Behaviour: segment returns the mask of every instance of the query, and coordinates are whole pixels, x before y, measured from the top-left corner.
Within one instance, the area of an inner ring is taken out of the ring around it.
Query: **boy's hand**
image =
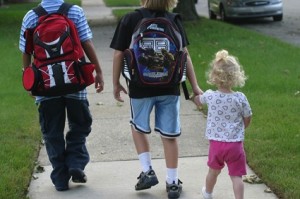
[[[193,100],[196,105],[201,107],[202,105],[200,101],[200,98],[201,94],[195,96],[194,95]]]
[[[96,73],[95,78],[95,88],[97,93],[101,93],[99,92],[103,91],[104,88],[104,84],[103,77],[102,73]]]

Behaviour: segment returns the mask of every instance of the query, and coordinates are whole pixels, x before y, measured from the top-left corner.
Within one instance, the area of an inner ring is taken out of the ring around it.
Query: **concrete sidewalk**
[[[94,121],[93,120],[92,132],[87,141],[87,146],[90,153],[91,161],[87,166],[85,170],[89,181],[85,184],[75,184],[70,181],[70,190],[63,192],[57,192],[53,186],[50,179],[50,174],[52,169],[43,146],[38,159],[41,165],[45,168],[45,172],[39,173],[35,173],[30,185],[28,196],[31,199],[79,199],[83,198],[94,199],[136,199],[140,198],[147,199],[160,199],[167,198],[165,187],[165,177],[166,173],[163,150],[159,135],[152,133],[149,137],[151,144],[151,151],[153,159],[153,167],[156,172],[160,182],[158,185],[147,190],[137,192],[133,189],[137,181],[137,177],[141,171],[140,166],[131,136],[129,121],[129,100],[127,96],[123,95],[125,99],[125,103],[118,103],[113,99],[112,76],[112,64],[113,50],[109,46],[116,24],[112,24],[115,20],[109,8],[105,7],[102,0],[83,0],[82,5],[88,19],[92,26],[94,37],[94,42],[104,74],[105,80],[105,89],[103,93],[97,94],[92,86],[88,88],[90,106]],[[201,193],[201,189],[205,182],[208,144],[203,135],[206,121],[204,116],[195,108],[194,104],[185,100],[182,96],[181,107],[182,136],[179,139],[180,156],[179,163],[179,176],[183,184],[183,192],[180,198],[185,199],[191,199],[202,198]],[[230,179],[227,174],[227,170],[225,167],[218,180],[214,193],[215,199],[233,199],[234,197]],[[245,183],[245,199],[273,199],[278,198],[273,194],[263,192],[267,187],[263,184],[249,184]],[[248,168],[248,173],[253,174],[250,168]]]

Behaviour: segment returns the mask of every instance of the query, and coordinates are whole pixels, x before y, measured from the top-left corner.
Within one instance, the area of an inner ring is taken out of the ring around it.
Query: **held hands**
[[[202,105],[200,101],[200,97],[203,93],[203,91],[198,87],[200,86],[195,86],[197,87],[193,88],[193,96],[192,100],[196,105],[198,107],[202,107]]]
[[[193,98],[193,100],[197,107],[198,106],[199,107],[200,106],[201,108],[202,105],[200,101],[200,98],[201,94],[197,95],[196,94]]]
[[[193,94],[191,97],[191,100],[195,103],[197,107],[202,107],[202,105],[200,101],[200,97],[203,93],[203,92],[198,85],[194,85],[194,87],[192,84]]]
[[[195,86],[193,89],[194,96],[203,94],[203,92],[200,88],[199,86]]]

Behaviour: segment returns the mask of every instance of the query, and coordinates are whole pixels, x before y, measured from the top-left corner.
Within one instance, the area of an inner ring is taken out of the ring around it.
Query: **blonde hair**
[[[214,85],[218,87],[226,87],[230,88],[235,87],[243,87],[247,78],[242,67],[239,63],[237,58],[231,55],[229,55],[228,51],[224,50],[221,50],[216,53],[215,58],[211,63],[210,65],[210,69],[208,73],[208,79],[207,83]]]
[[[141,6],[145,8],[147,8],[152,10],[167,11],[177,6],[177,0],[141,0]]]

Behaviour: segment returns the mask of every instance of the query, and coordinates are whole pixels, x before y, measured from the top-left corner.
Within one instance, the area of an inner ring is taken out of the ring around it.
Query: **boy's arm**
[[[203,104],[201,103],[200,99],[201,93],[200,95],[196,95],[193,100],[196,105],[196,106],[201,107],[202,107]]]
[[[192,87],[192,88],[194,95],[198,95],[203,93],[203,92],[198,85],[198,84],[195,73],[192,61],[187,48],[185,46],[184,50],[187,54],[187,77]]]
[[[30,66],[31,62],[31,55],[26,53],[21,54],[23,55],[22,58],[23,69],[24,69],[29,66]]]
[[[87,40],[87,41],[82,42],[82,46],[84,50],[84,51],[91,63],[95,65],[96,76],[95,77],[95,84],[96,92],[100,93],[104,88],[104,81],[101,67],[96,54],[95,48],[91,40]]]
[[[117,101],[122,102],[124,102],[123,98],[121,96],[121,92],[124,92],[126,95],[127,93],[126,89],[122,86],[120,82],[120,78],[122,67],[122,63],[124,55],[122,51],[116,50],[114,51],[113,62],[113,91],[114,97]]]

